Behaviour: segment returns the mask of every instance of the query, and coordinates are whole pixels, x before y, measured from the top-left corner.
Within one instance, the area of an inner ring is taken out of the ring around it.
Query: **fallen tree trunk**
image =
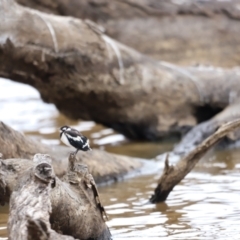
[[[161,176],[159,180],[153,196],[151,197],[150,202],[155,203],[165,201],[170,193],[177,184],[190,172],[206,152],[220,140],[228,134],[240,128],[240,119],[227,123],[221,126],[215,133],[210,136],[200,144],[193,150],[188,154],[180,160],[179,160],[175,166],[169,166],[168,155],[165,161],[165,167]]]
[[[60,111],[69,117],[95,121],[111,127],[133,138],[143,138],[154,140],[173,133],[182,133],[204,120],[200,117],[207,108],[207,119],[228,106],[235,98],[240,96],[239,69],[224,70],[203,68],[181,68],[167,63],[154,61],[104,35],[99,27],[90,22],[72,18],[60,17],[46,14],[19,6],[10,0],[0,0],[0,19],[2,23],[0,27],[0,59],[2,63],[0,67],[0,76],[29,84],[37,88],[46,102],[54,103]],[[234,92],[230,97],[229,92]],[[14,68],[10,67],[14,64]]]
[[[10,239],[27,239],[28,231],[33,232],[32,228],[37,229],[39,222],[42,229],[39,229],[40,233],[45,235],[49,234],[50,238],[56,236],[60,239],[74,239],[72,238],[62,238],[50,228],[53,228],[56,232],[68,235],[80,239],[89,239],[104,240],[111,239],[111,235],[104,221],[105,212],[100,200],[96,186],[92,176],[85,165],[78,163],[74,156],[70,155],[68,171],[63,181],[54,176],[50,161],[50,156],[43,154],[36,154],[30,167],[25,165],[25,160],[21,159],[16,159],[1,161],[1,177],[0,184],[5,184],[5,188],[1,188],[1,193],[3,193],[5,200],[11,195],[10,202],[10,217],[8,226],[10,230]],[[12,185],[7,185],[10,180]],[[21,165],[22,168],[15,167]],[[17,177],[20,176],[20,181]],[[50,184],[52,187],[50,190]]]
[[[59,15],[71,16],[83,19],[89,19],[100,24],[106,29],[106,33],[115,39],[157,59],[171,62],[179,64],[186,64],[205,63],[225,67],[239,66],[240,61],[239,57],[240,51],[239,47],[240,41],[238,35],[238,28],[240,17],[240,12],[238,8],[239,0],[219,1],[212,0],[204,1],[183,1],[179,4],[175,1],[144,0],[146,1],[132,0],[73,0],[69,1],[57,0],[53,1],[49,0],[18,0],[18,2],[26,6],[42,11]]]
[[[58,146],[50,147],[34,140],[14,130],[8,126],[1,122],[0,123],[0,153],[2,153],[4,159],[13,158],[17,158],[32,159],[36,153],[46,153],[52,156],[54,169],[57,176],[61,176],[66,173],[67,169],[68,162],[69,148],[65,147]],[[77,157],[78,161],[88,166],[89,170],[94,177],[97,183],[103,183],[109,181],[115,181],[120,178],[121,178],[126,174],[132,171],[140,169],[144,165],[139,159],[113,154],[98,150],[94,150],[90,152],[79,152],[76,157]]]

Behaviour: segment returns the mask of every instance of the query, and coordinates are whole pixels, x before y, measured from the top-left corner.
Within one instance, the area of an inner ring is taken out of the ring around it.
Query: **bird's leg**
[[[74,151],[75,156],[76,156],[79,150],[80,149],[76,149],[75,153]]]
[[[76,151],[72,152],[71,151],[71,155],[76,156],[76,155],[79,150],[80,149],[76,149]]]

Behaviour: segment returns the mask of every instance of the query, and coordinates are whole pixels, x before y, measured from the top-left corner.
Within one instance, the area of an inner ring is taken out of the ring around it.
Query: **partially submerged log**
[[[54,103],[60,111],[69,117],[77,119],[93,120],[111,127],[133,138],[142,138],[154,140],[173,133],[184,133],[198,123],[208,119],[225,108],[240,96],[239,68],[229,70],[206,68],[181,68],[168,63],[155,61],[113,40],[103,33],[100,27],[91,22],[73,18],[55,16],[46,14],[19,6],[11,0],[0,0],[0,40],[0,62],[0,76],[9,78],[13,80],[29,84],[38,89],[44,101]],[[205,118],[201,118],[204,112],[208,113]]]
[[[180,160],[179,160],[175,166],[169,166],[168,154],[165,163],[165,167],[161,176],[159,180],[153,196],[152,196],[150,200],[152,203],[156,203],[160,202],[165,201],[170,193],[177,184],[190,172],[206,152],[220,140],[228,134],[240,128],[240,119],[227,123],[223,125],[214,133],[201,143],[193,150],[188,154]]]
[[[13,129],[2,122],[0,122],[0,152],[3,155],[3,159],[14,158],[20,158],[27,159],[31,160],[36,153],[46,153],[52,156],[54,170],[57,176],[61,176],[66,173],[68,164],[68,159],[70,148],[58,146],[50,147],[34,140]],[[79,152],[76,157],[79,162],[87,165],[91,174],[92,174],[95,179],[97,183],[103,183],[109,181],[115,181],[122,177],[126,174],[130,172],[141,168],[143,164],[139,159],[113,154],[98,150],[94,150],[90,152]],[[26,163],[28,165],[32,163]],[[21,165],[17,166],[21,168]]]
[[[239,66],[240,60],[240,40],[238,36],[238,28],[240,17],[240,12],[238,6],[240,0],[217,1],[213,0],[203,1],[196,0],[179,2],[175,1],[144,0],[67,0],[55,0],[54,2],[50,0],[17,0],[20,4],[42,11],[59,15],[71,16],[83,19],[89,19],[100,24],[106,29],[106,33],[115,39],[157,59],[171,62],[179,64],[206,63],[224,67]]]
[[[85,165],[77,163],[76,158],[70,154],[68,171],[63,181],[54,176],[54,175],[48,155],[42,154],[35,154],[31,167],[25,165],[25,160],[21,159],[16,159],[1,161],[0,184],[5,183],[5,189],[0,188],[0,192],[4,194],[5,200],[9,197],[7,194],[11,195],[10,202],[10,217],[9,221],[10,239],[27,239],[27,228],[33,236],[34,229],[38,228],[39,234],[53,236],[59,236],[54,231],[80,239],[86,239],[107,240],[112,238],[108,228],[105,223],[104,218],[106,214],[100,200],[95,183],[92,176]],[[60,239],[74,239],[72,238],[59,238]],[[20,225],[22,230],[18,232]],[[7,184],[11,181],[12,186]],[[19,164],[23,168],[18,168]],[[55,239],[50,237],[49,239]]]
[[[8,223],[9,240],[71,240],[75,239],[73,237],[60,235],[53,230],[51,228],[49,220],[51,211],[50,192],[55,183],[55,176],[51,164],[51,159],[47,156],[35,155],[33,162],[33,166],[26,176],[23,176],[18,179],[19,182],[11,195],[10,204],[10,211]]]

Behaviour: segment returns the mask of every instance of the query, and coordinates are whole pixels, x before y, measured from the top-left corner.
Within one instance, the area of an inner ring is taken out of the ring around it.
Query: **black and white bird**
[[[89,141],[88,138],[84,136],[77,130],[68,126],[64,126],[60,128],[60,138],[62,142],[68,146],[73,147],[77,150],[74,153],[75,156],[79,150],[86,151],[92,150],[91,149],[89,145]]]

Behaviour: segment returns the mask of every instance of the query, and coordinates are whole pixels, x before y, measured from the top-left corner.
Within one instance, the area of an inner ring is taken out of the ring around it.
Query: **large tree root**
[[[240,128],[240,120],[236,120],[223,125],[217,130],[217,131],[201,143],[193,150],[179,161],[177,163],[175,166],[169,166],[168,155],[165,162],[165,167],[156,187],[154,195],[151,197],[150,201],[154,203],[165,201],[170,193],[177,184],[190,172],[205,153],[214,145],[220,140],[228,134],[239,128]]]
[[[10,214],[9,223],[10,239],[33,239],[27,237],[29,231],[32,236],[34,232],[37,228],[40,235],[48,235],[51,237],[45,239],[54,239],[53,237],[58,235],[51,228],[57,232],[81,239],[98,239],[104,240],[111,239],[111,235],[108,228],[105,223],[104,219],[106,214],[100,200],[96,186],[92,176],[85,165],[77,163],[75,157],[71,155],[69,157],[69,165],[67,174],[63,182],[54,175],[48,155],[40,154],[36,154],[32,162],[28,161],[28,166],[25,165],[26,160],[20,159],[16,159],[1,161],[1,186],[5,185],[5,188],[1,188],[1,192],[4,196],[6,202],[11,194],[10,203]],[[59,237],[58,239],[74,239],[69,237]],[[8,184],[10,180],[12,185]],[[22,168],[18,168],[21,164]]]

